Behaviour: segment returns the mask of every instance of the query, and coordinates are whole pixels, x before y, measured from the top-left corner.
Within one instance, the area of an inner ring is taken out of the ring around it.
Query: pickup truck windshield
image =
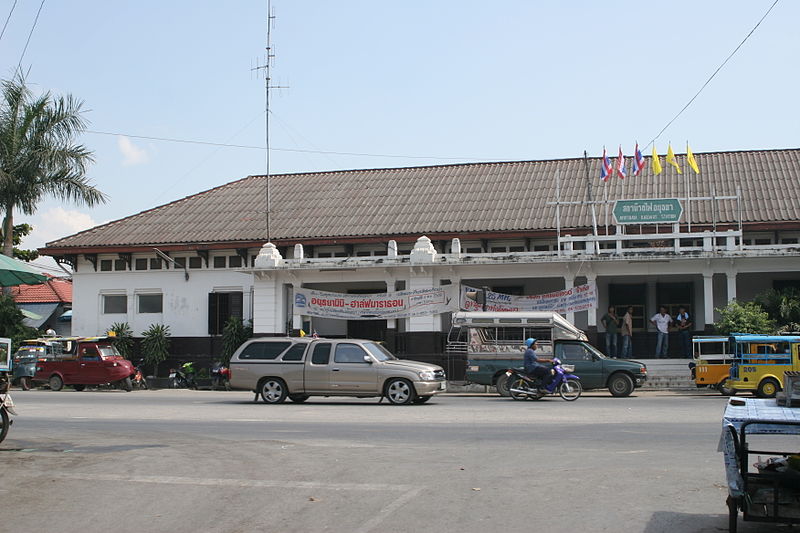
[[[379,361],[393,360],[397,358],[384,347],[376,343],[368,342],[363,344],[363,347],[374,357]]]
[[[120,354],[113,345],[98,345],[97,347],[103,357],[110,357],[121,356]]]

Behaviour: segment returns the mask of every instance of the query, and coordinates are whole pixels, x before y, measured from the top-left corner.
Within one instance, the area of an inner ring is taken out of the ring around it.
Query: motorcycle
[[[170,379],[170,388],[181,388],[198,389],[194,379],[194,369],[192,363],[186,363],[182,365],[181,369],[170,369],[169,379]]]
[[[211,369],[212,390],[217,390],[221,384],[225,390],[230,390],[230,369],[226,367],[220,362],[215,362]]]
[[[8,373],[0,373],[0,443],[4,440],[13,422],[9,415],[15,415],[17,414],[14,409],[14,404],[11,398],[9,390],[10,390],[11,380]]]
[[[578,399],[582,392],[582,388],[579,377],[573,374],[574,365],[563,365],[558,358],[553,358],[552,363],[552,380],[545,386],[540,378],[535,378],[528,375],[522,370],[516,369],[509,369],[505,372],[508,378],[510,396],[515,400],[524,400],[528,399],[537,400],[545,396],[559,394],[565,401],[573,401]]]
[[[141,390],[147,390],[148,386],[145,377],[142,372],[141,367],[143,360],[139,360],[137,366],[134,367],[134,373],[131,377],[132,385],[137,388]]]

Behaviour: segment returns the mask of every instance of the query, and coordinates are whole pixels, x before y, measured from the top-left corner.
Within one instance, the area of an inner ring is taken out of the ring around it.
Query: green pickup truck
[[[509,396],[506,369],[523,367],[524,338],[532,337],[538,339],[541,355],[547,358],[554,356],[566,364],[575,365],[574,374],[580,377],[584,390],[607,388],[614,397],[626,397],[646,382],[646,366],[638,361],[609,358],[588,343],[584,332],[574,326],[559,314],[550,312],[460,312],[453,315],[453,323],[448,342],[448,352],[454,354],[467,354],[466,380],[472,383],[494,386],[500,395]]]

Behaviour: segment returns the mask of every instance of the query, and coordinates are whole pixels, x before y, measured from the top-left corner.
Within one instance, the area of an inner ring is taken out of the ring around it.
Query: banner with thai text
[[[490,291],[486,291],[486,311],[548,311],[560,313],[567,313],[597,308],[597,291],[596,284],[592,283],[573,287],[555,292],[536,295],[523,296],[511,295]],[[480,290],[472,287],[463,286],[461,296],[461,309],[468,311],[482,311],[484,306],[467,297],[466,293]]]
[[[353,294],[335,293],[303,288],[294,288],[294,314],[300,315],[351,320],[371,320],[428,316],[458,310],[458,290],[456,285],[393,292],[369,294]]]

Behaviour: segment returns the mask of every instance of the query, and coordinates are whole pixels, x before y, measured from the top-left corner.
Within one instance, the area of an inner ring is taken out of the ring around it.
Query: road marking
[[[74,417],[70,417],[73,419],[88,419],[91,417],[72,416]]]
[[[393,513],[413,499],[422,491],[422,487],[416,487],[406,492],[390,503],[379,511],[378,514],[363,524],[360,528],[356,529],[354,533],[368,533],[376,528],[387,518]]]
[[[70,473],[51,476],[67,480],[73,480],[123,482],[184,485],[237,487],[246,488],[256,487],[263,488],[283,488],[337,490],[408,492],[418,488],[412,485],[403,485],[364,483],[336,483],[266,480],[215,478],[195,478],[171,476],[138,476],[111,474]]]
[[[616,453],[625,454],[632,454],[643,453],[647,453],[650,451],[648,450],[631,450],[627,451],[620,451]]]

